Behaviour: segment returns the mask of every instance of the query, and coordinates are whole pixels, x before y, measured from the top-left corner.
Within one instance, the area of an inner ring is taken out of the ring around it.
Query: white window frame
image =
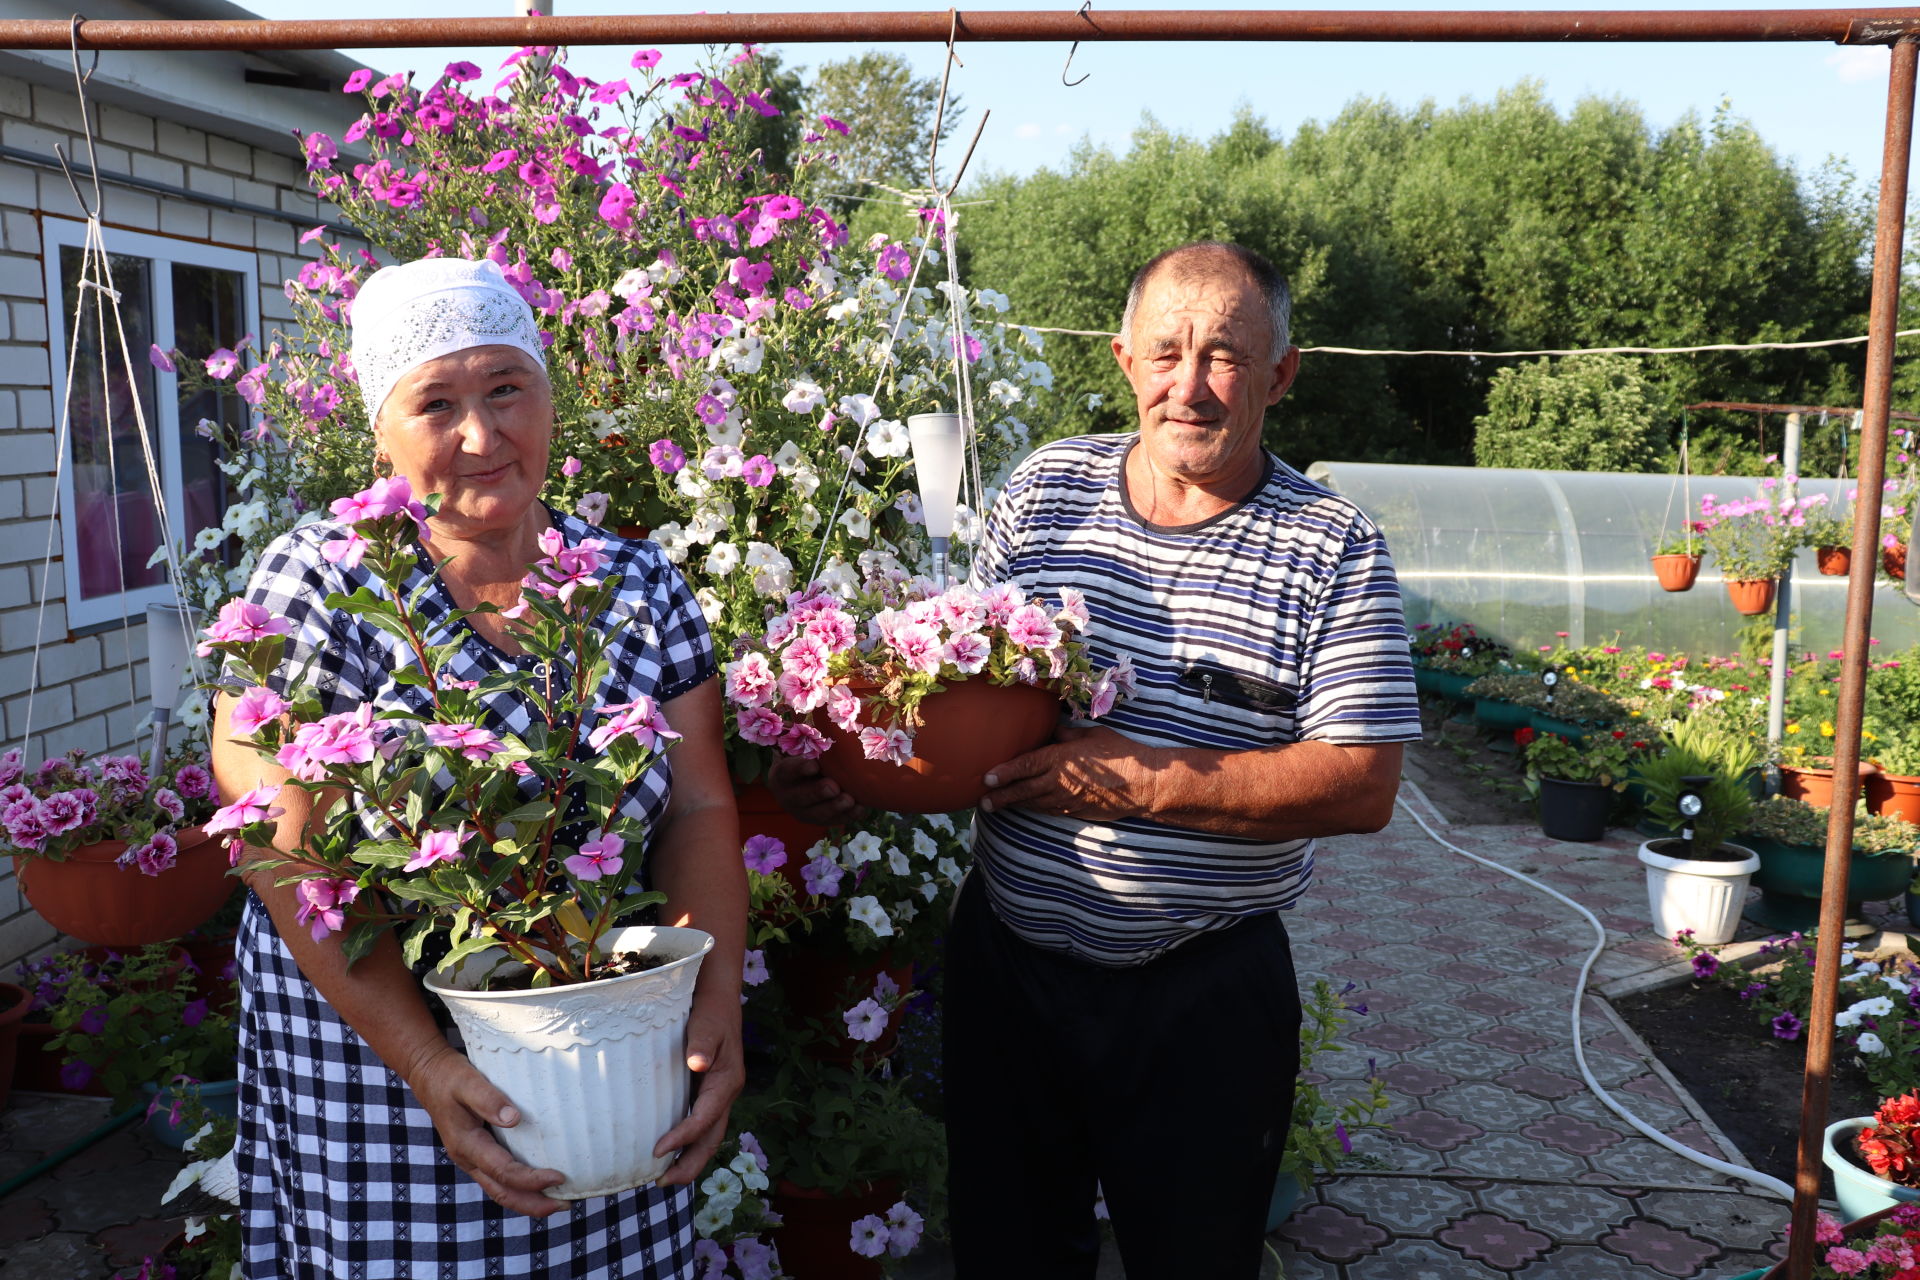
[[[175,348],[171,265],[181,264],[235,272],[242,275],[246,333],[260,334],[258,264],[256,252],[104,227],[102,234],[107,252],[144,258],[153,263],[153,341],[167,352]],[[125,619],[142,620],[147,605],[175,603],[176,595],[172,581],[82,600],[77,566],[80,562],[71,434],[61,443],[56,420],[56,444],[63,443],[70,456],[59,461],[59,503],[68,628],[80,629]],[[86,246],[86,223],[46,216],[42,221],[43,262],[48,302],[49,347],[56,415],[62,414],[72,316],[64,313],[61,248]],[[178,375],[155,368],[155,413],[148,425],[158,447],[168,513],[178,522],[185,512]],[[175,541],[188,540],[196,531],[175,527]],[[130,351],[133,361],[147,360],[148,352]],[[109,343],[109,360],[118,354]]]

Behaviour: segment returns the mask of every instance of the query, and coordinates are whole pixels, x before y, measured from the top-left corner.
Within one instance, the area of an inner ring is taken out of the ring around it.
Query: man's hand
[[[1063,728],[1057,732],[1053,743],[994,767],[984,777],[989,790],[979,806],[989,812],[1004,808],[1024,808],[1036,812],[1095,821],[1142,816],[1152,812],[1157,773],[1163,766],[1163,753],[1106,728]]]
[[[796,757],[780,756],[773,761],[766,776],[766,785],[783,808],[795,819],[818,826],[836,826],[864,818],[868,811],[840,789],[837,783],[823,776],[817,760]]]
[[[488,1123],[511,1128],[521,1116],[510,1100],[461,1054],[443,1041],[437,1050],[406,1073],[407,1082],[431,1118],[451,1160],[478,1183],[488,1196],[507,1209],[539,1219],[569,1208],[569,1203],[542,1193],[565,1180],[560,1172],[550,1169],[534,1169],[519,1161],[487,1130]]]

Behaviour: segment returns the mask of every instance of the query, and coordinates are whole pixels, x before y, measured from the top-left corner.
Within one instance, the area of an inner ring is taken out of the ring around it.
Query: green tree
[[[1615,354],[1537,361],[1503,369],[1491,379],[1487,410],[1475,423],[1474,460],[1479,466],[1531,469],[1635,472],[1648,470],[1658,457],[1665,433],[1659,421],[1656,402],[1636,360]]]
[[[854,197],[881,194],[870,183],[900,188],[926,187],[928,157],[938,110],[940,84],[938,78],[915,76],[907,59],[897,53],[875,52],[823,64],[811,75],[802,98],[806,129],[817,134],[839,155],[831,178],[822,179],[811,198],[834,207],[844,218],[858,202]],[[950,141],[965,111],[958,94],[950,94],[941,124],[941,145]],[[824,115],[854,127],[848,135],[837,134],[819,118]],[[947,173],[960,157],[954,154],[942,168]]]

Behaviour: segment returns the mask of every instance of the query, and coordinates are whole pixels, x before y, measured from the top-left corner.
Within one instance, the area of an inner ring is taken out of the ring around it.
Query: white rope
[[[1570,1023],[1573,1050],[1581,1077],[1599,1101],[1637,1131],[1673,1153],[1714,1172],[1748,1182],[1786,1200],[1793,1201],[1795,1192],[1789,1184],[1753,1169],[1708,1156],[1672,1139],[1627,1110],[1594,1077],[1585,1056],[1582,1007],[1593,966],[1606,948],[1606,930],[1594,914],[1568,896],[1535,879],[1501,863],[1469,851],[1441,836],[1403,795],[1395,800],[1437,844],[1474,862],[1493,869],[1551,897],[1578,913],[1594,931],[1594,943],[1582,966],[1573,995]],[[1431,803],[1411,780],[1402,779],[1402,788],[1411,791],[1431,807]]]
[[[1374,349],[1333,346],[1311,346],[1299,348],[1302,354],[1331,354],[1365,356],[1434,356],[1480,358],[1564,357],[1605,354],[1683,354],[1771,350],[1801,350],[1864,343],[1870,340],[1870,334],[1831,339],[1783,342],[1723,343],[1688,346],[1610,346],[1604,347],[1498,351],[1427,349]],[[1026,328],[1034,332],[1072,336],[1114,338],[1118,333],[1111,332],[1006,324],[1001,327]],[[1893,334],[1897,338],[1920,335],[1920,329],[1904,329]]]

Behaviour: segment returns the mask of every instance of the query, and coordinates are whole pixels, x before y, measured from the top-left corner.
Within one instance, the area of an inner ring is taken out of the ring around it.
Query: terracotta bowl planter
[[[861,1257],[850,1250],[852,1224],[869,1215],[884,1215],[900,1197],[897,1183],[885,1181],[839,1196],[781,1179],[767,1199],[785,1221],[774,1237],[783,1270],[795,1280],[880,1280],[884,1273],[880,1260]]]
[[[767,786],[759,782],[744,784],[735,782],[735,795],[740,837],[743,843],[754,835],[766,835],[780,840],[785,847],[787,859],[775,872],[800,893],[805,892],[800,870],[805,862],[805,851],[830,833],[828,828],[800,821],[787,813]]]
[[[38,913],[62,932],[92,944],[126,948],[177,938],[210,919],[232,891],[225,843],[211,838],[198,827],[179,832],[177,862],[171,869],[154,878],[117,865],[116,859],[127,849],[124,841],[106,841],[74,851],[64,861],[15,857],[15,867],[21,892]]]
[[[1729,597],[1737,611],[1743,615],[1752,616],[1764,613],[1773,603],[1775,591],[1774,579],[1748,580],[1727,579],[1725,584]]]
[[[1908,546],[1905,542],[1898,542],[1890,547],[1883,546],[1880,554],[1882,567],[1889,576],[1895,579],[1904,579],[1906,575],[1906,566]]]
[[[1826,576],[1845,576],[1849,574],[1851,563],[1851,548],[1844,546],[1823,546],[1816,549],[1816,562],[1819,573]]]
[[[1702,559],[1700,555],[1669,554],[1652,556],[1651,561],[1658,582],[1662,589],[1669,592],[1685,592],[1694,585]]]
[[[1797,799],[1819,808],[1830,808],[1833,801],[1834,777],[1830,758],[1821,757],[1828,767],[1805,767],[1781,766],[1782,794],[1791,799]],[[1870,775],[1863,761],[1861,782],[1863,786]]]
[[[1890,815],[1897,816],[1909,822],[1920,823],[1920,777],[1876,772],[1866,776],[1864,782],[1866,802],[1871,813],[1883,816]]]
[[[872,994],[878,977],[884,972],[904,992],[911,990],[915,975],[912,962],[897,962],[889,951],[861,958],[811,939],[801,939],[792,947],[776,954],[770,961],[785,996],[788,1016],[798,1025],[810,1020],[821,1022],[838,1038],[826,1047],[810,1047],[808,1052],[818,1060],[848,1065],[858,1059],[875,1063],[891,1055],[896,1045],[901,1012],[891,1015],[881,1036],[870,1042],[858,1041],[845,1034],[844,1012]]]
[[[903,765],[865,759],[856,736],[822,720],[821,728],[835,745],[819,758],[822,772],[862,804],[877,810],[904,813],[945,813],[973,807],[987,790],[983,777],[989,769],[1049,742],[1059,722],[1062,704],[1050,691],[1026,685],[996,686],[981,678],[949,686],[921,702],[922,725],[915,735],[914,757]],[[869,694],[874,686],[854,685],[856,693]]]

